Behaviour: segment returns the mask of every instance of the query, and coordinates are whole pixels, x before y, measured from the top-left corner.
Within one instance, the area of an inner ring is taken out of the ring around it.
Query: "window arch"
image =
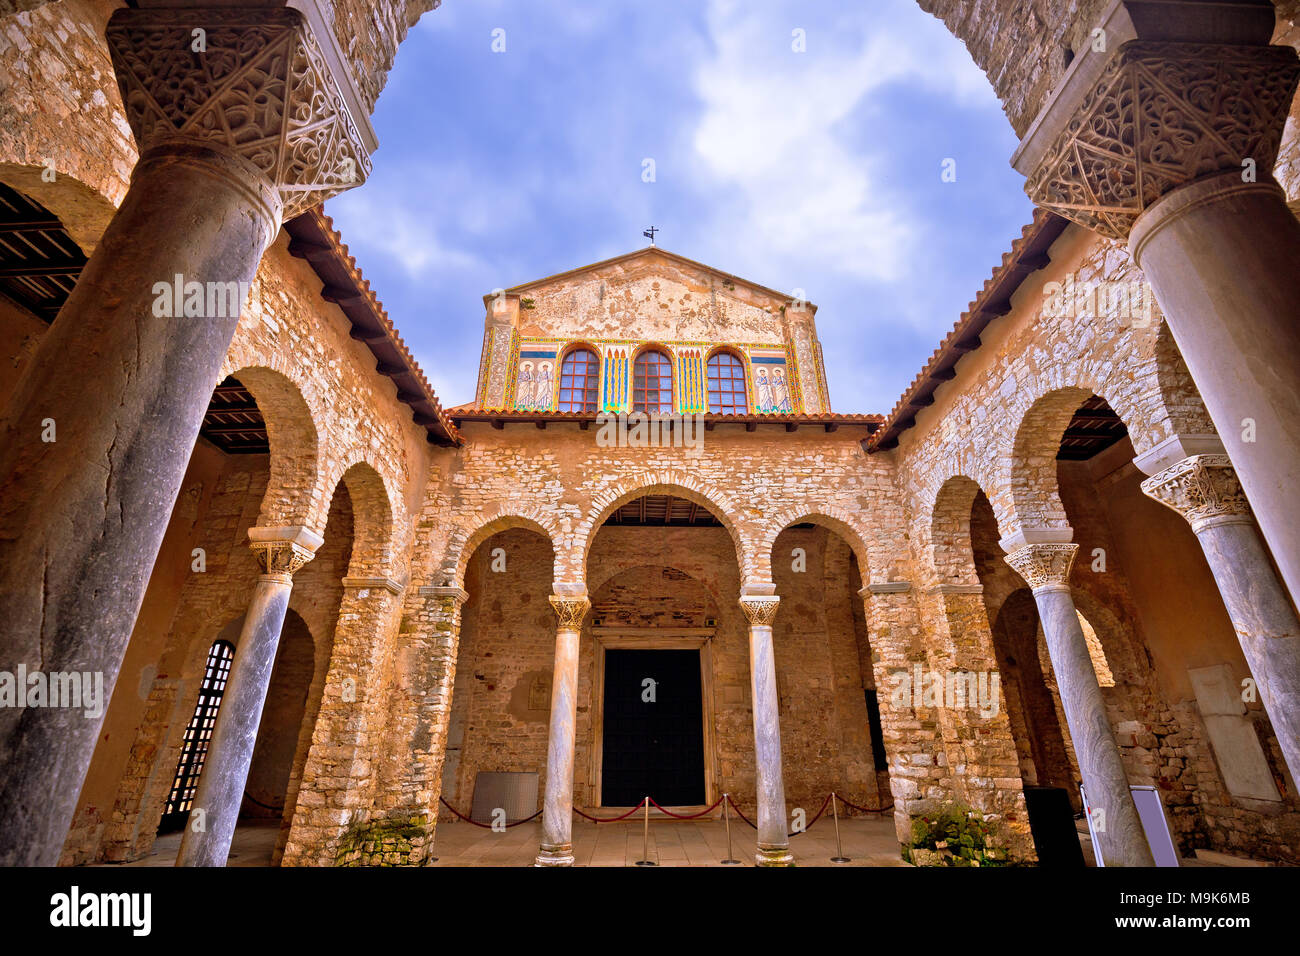
[[[234,646],[226,640],[216,640],[209,651],[195,709],[184,735],[182,749],[171,790],[166,803],[160,830],[169,829],[183,823],[191,808],[215,725],[222,697],[229,677],[234,654]]]
[[[633,387],[633,411],[650,412],[671,412],[673,408],[673,386],[671,361],[665,352],[655,349],[649,349],[638,355],[635,361]]]
[[[739,414],[748,414],[745,368],[743,361],[734,353],[727,351],[718,351],[709,357],[707,370],[708,382],[709,409],[710,413]]]
[[[596,353],[587,347],[578,347],[569,351],[563,358],[557,410],[563,412],[596,412],[600,364]]]

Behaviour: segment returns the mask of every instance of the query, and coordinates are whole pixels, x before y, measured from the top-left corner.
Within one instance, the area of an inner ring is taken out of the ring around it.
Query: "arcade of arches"
[[[789,816],[835,790],[863,806],[890,807],[900,845],[918,817],[951,802],[982,812],[1010,861],[1040,859],[1034,807],[1046,791],[1106,811],[1097,847],[1107,866],[1153,863],[1131,787],[1155,790],[1176,846],[1300,864],[1300,548],[1289,509],[1300,474],[1300,223],[1300,118],[1295,4],[1175,2],[1133,17],[1126,1],[966,4],[926,0],[989,75],[1022,142],[1013,160],[1039,210],[888,416],[832,412],[813,305],[654,246],[487,296],[478,389],[472,402],[445,410],[319,204],[365,178],[376,142],[368,118],[407,30],[435,1],[310,0],[254,7],[0,1],[0,619],[0,765],[0,862],[72,865],[143,858],[164,829],[185,825],[178,864],[223,865],[239,822],[278,821],[275,861],[285,865],[424,865],[451,818],[442,801],[476,818],[540,816],[538,865],[571,864],[573,808],[708,807],[726,792],[757,822],[757,864],[790,865]],[[16,674],[102,674],[106,707],[15,706]],[[174,57],[200,20],[232,81],[215,83],[200,56]],[[1121,86],[1134,97],[1117,129],[1073,121],[1113,104]],[[972,678],[972,699],[922,693],[925,676]],[[1127,289],[1061,310],[1052,289]],[[1182,104],[1143,124],[1158,91]],[[1098,25],[1111,37],[1106,51],[1085,42]]]

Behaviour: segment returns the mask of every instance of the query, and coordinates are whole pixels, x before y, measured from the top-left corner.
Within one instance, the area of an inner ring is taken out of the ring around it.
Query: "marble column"
[[[105,30],[126,113],[141,152],[128,191],[59,315],[29,362],[0,421],[0,633],[0,667],[102,675],[105,696],[110,696],[194,442],[261,256],[285,219],[364,179],[369,155],[304,16],[293,9],[116,9]],[[55,865],[103,722],[69,709],[0,709],[0,865]],[[191,52],[193,29],[206,29],[206,52]]]
[[[1080,622],[1066,581],[1079,546],[1072,543],[1028,544],[1009,554],[1004,560],[1032,587],[1083,782],[1091,808],[1103,811],[1095,818],[1098,841],[1105,866],[1155,866],[1130,789]]]
[[[1186,517],[1199,540],[1221,595],[1293,779],[1300,780],[1300,623],[1272,566],[1229,457],[1223,454],[1203,454],[1186,458],[1142,482],[1143,492]]]
[[[1153,4],[1126,1],[1113,4],[1105,23],[1106,51],[1081,51],[1026,135],[1012,162],[1027,178],[1026,191],[1036,203],[1112,239],[1127,240],[1134,262],[1143,270],[1208,411],[1231,456],[1290,594],[1300,596],[1300,535],[1294,534],[1291,512],[1300,477],[1300,269],[1300,227],[1272,173],[1300,70],[1295,49],[1269,45],[1274,13],[1264,4]],[[1214,14],[1196,16],[1198,6]]]
[[[571,866],[574,862],[572,843],[572,818],[577,696],[581,623],[591,605],[586,597],[552,595],[549,599],[558,616],[558,621],[550,715],[546,779],[543,810],[543,833],[540,851],[534,863],[538,866]]]
[[[250,545],[262,568],[244,619],[229,678],[223,696],[176,864],[180,866],[225,866],[240,809],[292,587],[292,573],[312,559],[323,539],[303,527],[249,529]],[[203,826],[196,828],[200,812]]]
[[[740,604],[749,622],[749,638],[752,709],[754,727],[757,804],[757,842],[756,865],[761,866],[793,866],[795,861],[789,847],[785,798],[784,792],[777,690],[772,625],[781,599],[774,595],[748,595],[741,597]]]

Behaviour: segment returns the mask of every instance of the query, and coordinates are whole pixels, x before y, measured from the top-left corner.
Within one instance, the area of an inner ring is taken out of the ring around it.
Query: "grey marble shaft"
[[[1203,522],[1195,529],[1257,686],[1293,780],[1300,781],[1300,624],[1274,571],[1254,522],[1247,516],[1236,516]]]
[[[1112,731],[1089,651],[1071,595],[1066,586],[1048,585],[1033,590],[1084,786],[1092,809],[1101,808],[1103,828],[1097,834],[1105,866],[1155,866],[1129,787],[1127,777]]]
[[[785,866],[794,863],[789,848],[782,767],[782,760],[772,627],[765,624],[751,624],[749,633],[750,665],[754,723],[758,829],[756,863],[760,866]]]
[[[543,809],[543,832],[541,850],[536,861],[537,866],[571,866],[574,861],[572,849],[572,807],[580,630],[562,626],[557,630],[555,660],[550,715],[546,781]]]
[[[244,623],[220,709],[177,860],[177,866],[225,866],[246,784],[292,586],[287,576],[263,574],[257,582]],[[194,811],[204,810],[205,831],[194,832]]]

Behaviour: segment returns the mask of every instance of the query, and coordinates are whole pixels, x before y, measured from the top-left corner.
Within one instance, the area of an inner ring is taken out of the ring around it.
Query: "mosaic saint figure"
[[[788,413],[792,411],[792,407],[786,381],[784,368],[778,367],[772,370],[772,403],[775,410],[779,412]]]
[[[516,389],[516,407],[521,410],[526,410],[532,408],[534,391],[533,366],[532,361],[525,361],[520,366]]]
[[[538,363],[534,392],[533,407],[540,409],[549,409],[551,404],[553,377],[553,365],[549,362]]]
[[[755,382],[758,398],[756,410],[760,412],[770,412],[773,407],[773,397],[766,367],[760,365],[755,372]]]

